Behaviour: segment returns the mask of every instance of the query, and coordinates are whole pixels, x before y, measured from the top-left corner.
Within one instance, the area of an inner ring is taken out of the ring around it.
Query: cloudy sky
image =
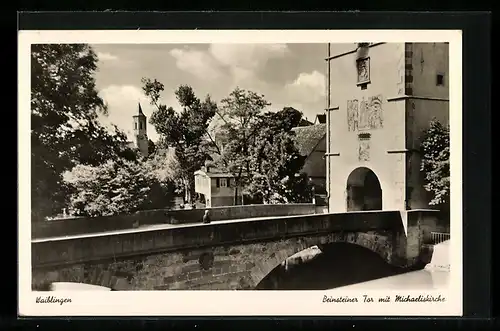
[[[141,90],[141,78],[145,77],[158,80],[166,86],[161,102],[176,109],[180,109],[173,93],[180,84],[191,85],[198,97],[203,98],[208,94],[217,102],[228,95],[236,87],[264,94],[267,101],[271,103],[270,110],[279,110],[286,106],[291,106],[303,112],[309,120],[313,120],[317,114],[323,111],[325,103],[325,68],[326,44],[153,44],[149,45],[141,44],[100,44],[92,45],[99,58],[98,70],[96,74],[96,82],[100,95],[109,104],[109,117],[102,122],[115,124],[130,135],[132,130],[132,117],[137,111],[139,101],[145,114],[149,118],[153,109]],[[331,47],[333,52],[354,48],[352,44],[338,44]],[[156,142],[158,136],[153,127],[148,123],[148,137]]]

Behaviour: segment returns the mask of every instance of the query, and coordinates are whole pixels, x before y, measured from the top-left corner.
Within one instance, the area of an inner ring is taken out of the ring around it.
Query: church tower
[[[148,156],[148,148],[147,125],[147,119],[142,110],[140,103],[138,105],[138,114],[133,116],[133,122],[134,131],[135,145],[140,151],[143,156]]]

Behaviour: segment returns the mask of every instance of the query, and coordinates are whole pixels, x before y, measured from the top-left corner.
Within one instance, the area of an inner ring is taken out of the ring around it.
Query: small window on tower
[[[137,129],[137,122],[135,122],[134,125],[134,129]]]
[[[444,75],[442,74],[437,74],[436,81],[436,85],[439,86],[444,86]]]

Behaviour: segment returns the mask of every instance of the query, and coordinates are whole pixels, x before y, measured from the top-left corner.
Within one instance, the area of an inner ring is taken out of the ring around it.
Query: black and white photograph
[[[460,315],[462,307],[461,188],[461,34],[456,31],[293,31],[136,31],[20,31],[19,36],[19,141],[25,141],[19,152],[20,167],[19,198],[28,207],[20,211],[19,230],[20,312],[29,315],[240,315],[244,314],[359,315]]]

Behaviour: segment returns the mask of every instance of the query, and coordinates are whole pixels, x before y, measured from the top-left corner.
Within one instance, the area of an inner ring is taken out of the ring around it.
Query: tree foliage
[[[194,172],[202,167],[209,156],[209,145],[213,145],[214,141],[207,130],[211,119],[213,118],[216,112],[217,106],[208,95],[202,102],[196,95],[190,86],[182,85],[174,92],[182,109],[176,112],[173,108],[160,103],[161,94],[164,90],[164,86],[160,81],[143,78],[142,80],[144,93],[156,108],[150,119],[160,137],[160,148],[165,148],[172,147],[175,151],[175,156],[180,165],[179,170],[183,184],[186,202],[191,203],[194,195]]]
[[[166,195],[161,193],[169,188],[167,183],[159,181],[150,162],[136,162],[124,160],[109,160],[99,166],[83,165],[77,165],[70,171],[66,171],[63,176],[65,182],[76,188],[70,198],[69,210],[71,214],[81,216],[103,216],[134,212],[138,210],[157,207],[162,208],[158,204],[166,204],[165,200],[160,198]]]
[[[294,132],[290,130],[299,124],[302,119],[302,113],[289,107],[275,113],[268,112],[261,117],[256,143],[250,153],[251,157],[252,179],[249,189],[253,196],[258,196],[264,203],[293,203],[310,202],[312,198],[312,186],[307,175],[302,170],[306,157],[301,155],[295,145]]]
[[[181,165],[176,156],[175,149],[169,148],[165,150],[157,150],[155,154],[151,156],[149,160],[147,161],[151,170],[158,181],[162,183],[167,183],[172,186],[172,188],[175,194],[182,194],[184,191],[184,182],[182,179],[182,170]]]
[[[421,170],[424,174],[425,178],[425,184],[424,188],[428,191],[432,193],[431,205],[446,205],[449,203],[450,193],[450,152],[449,127],[443,125],[435,119],[432,119],[429,129],[425,133],[421,145],[422,155]]]
[[[97,57],[91,46],[84,44],[35,44],[31,50],[31,104],[32,198],[32,220],[40,220],[61,210],[67,201],[69,190],[62,181],[62,173],[78,164],[98,165],[111,159],[124,158],[132,160],[136,159],[136,154],[126,147],[126,135],[115,127],[112,133],[98,122],[98,114],[107,114],[106,104],[99,96],[95,86],[94,72],[97,68]]]
[[[63,178],[66,185],[70,186],[73,190],[69,197],[69,211],[72,215],[93,217],[113,215],[141,210],[166,208],[172,206],[176,180],[180,168],[172,152],[168,151],[164,153],[159,151],[149,157],[131,161],[124,159],[111,160],[96,166],[79,164],[63,174]]]
[[[233,184],[234,190],[234,204],[237,204],[238,197],[242,192],[238,192],[238,188],[248,186],[251,179],[251,157],[250,152],[255,144],[259,128],[261,123],[260,118],[262,111],[271,104],[265,100],[263,95],[260,95],[254,92],[237,88],[231,92],[229,96],[220,102],[220,116],[224,119],[224,123],[220,126],[218,134],[219,140],[223,147],[215,162],[218,167],[224,169],[233,175],[235,179]]]
[[[220,111],[225,123],[221,125],[218,133],[222,140],[223,150],[215,164],[231,173],[235,178],[235,204],[239,193],[237,187],[243,187],[245,195],[250,196],[253,201],[261,201],[265,203],[306,202],[311,201],[311,187],[307,175],[301,172],[305,158],[299,154],[294,142],[292,128],[298,126],[302,118],[302,114],[293,108],[287,107],[278,112],[263,112],[270,103],[265,100],[264,96],[251,91],[236,88],[228,97],[220,102]]]
[[[305,157],[299,154],[290,133],[284,132],[271,135],[264,133],[259,135],[262,139],[258,141],[252,152],[252,179],[249,186],[249,190],[252,196],[261,198],[264,203],[289,203],[310,202],[312,198],[311,188],[307,174],[302,172],[302,168],[304,164]]]

